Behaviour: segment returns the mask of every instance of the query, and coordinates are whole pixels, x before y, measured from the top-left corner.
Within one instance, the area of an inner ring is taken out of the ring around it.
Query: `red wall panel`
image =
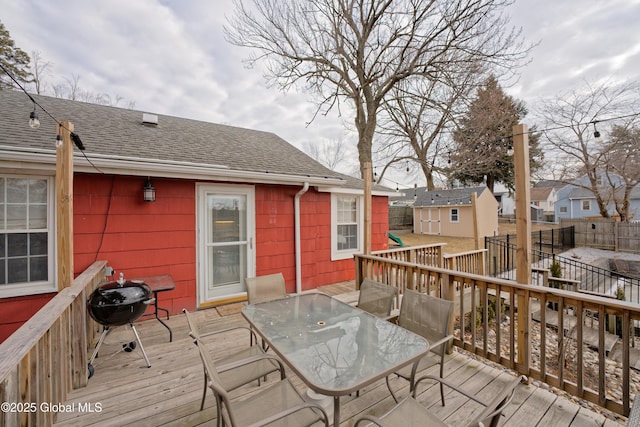
[[[171,274],[176,282],[176,290],[161,294],[161,306],[168,308],[171,314],[177,314],[183,308],[194,310],[196,306],[196,183],[190,180],[152,179],[156,190],[156,201],[151,203],[142,201],[142,190],[145,179],[140,177],[76,174],[74,181],[74,266],[76,276],[97,260],[107,260],[117,273],[123,272],[126,278],[164,274]],[[256,274],[260,275],[282,272],[285,278],[288,292],[295,292],[294,198],[300,187],[259,184],[255,186],[256,208]],[[331,226],[331,195],[311,188],[300,197],[301,215],[301,239],[302,289],[309,290],[319,286],[353,279],[355,275],[353,259],[332,261],[330,244]],[[373,197],[372,250],[387,248],[388,199]],[[0,299],[0,310],[24,313],[24,321],[48,301],[51,295]],[[0,323],[0,342],[16,329],[15,319],[4,316]]]

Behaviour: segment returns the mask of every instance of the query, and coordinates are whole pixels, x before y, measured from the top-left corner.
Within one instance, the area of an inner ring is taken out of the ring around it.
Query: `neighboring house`
[[[355,278],[353,254],[363,250],[363,182],[329,170],[272,133],[137,111],[32,95],[57,121],[70,120],[87,149],[82,153],[75,149],[73,194],[74,266],[76,276],[97,260],[108,260],[108,264],[127,278],[171,273],[177,289],[162,295],[162,303],[173,315],[181,310],[216,305],[245,298],[244,277],[283,272],[288,293]],[[55,215],[56,195],[56,123],[38,107],[41,125],[37,130],[26,125],[34,105],[24,93],[4,89],[0,94],[0,306],[0,342],[43,305],[57,292]],[[372,205],[372,250],[387,249],[388,196],[395,193],[389,189],[374,185]],[[143,188],[148,180],[155,188],[155,202],[143,202]]]
[[[515,200],[513,194],[504,184],[500,183],[495,183],[494,188],[494,196],[499,204],[498,213],[499,217],[514,217],[515,213]]]
[[[489,189],[484,187],[443,190],[425,191],[418,192],[414,206],[414,234],[427,234],[460,237],[474,237],[475,232],[480,237],[491,236],[498,233],[498,203]],[[474,193],[476,198],[475,203],[475,213],[473,207],[473,197]]]
[[[551,222],[555,222],[555,204],[557,200],[557,190],[553,187],[534,187],[530,189],[530,196],[531,204],[541,209],[542,211],[543,220]]]
[[[570,184],[563,186],[557,193],[557,200],[555,204],[555,214],[556,220],[563,218],[579,218],[602,217],[594,194],[590,189],[584,188],[578,185],[588,185],[588,179],[585,175],[574,181],[574,184]],[[640,216],[640,187],[636,186],[631,192],[630,207],[629,213],[636,219]],[[610,197],[612,190],[603,175],[598,184],[604,194]],[[614,202],[612,201],[607,204],[607,211],[613,218],[617,215]]]

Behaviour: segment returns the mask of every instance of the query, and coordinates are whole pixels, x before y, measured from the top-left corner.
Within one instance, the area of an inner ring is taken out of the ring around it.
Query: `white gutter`
[[[346,184],[343,179],[334,177],[291,175],[280,173],[238,170],[231,169],[227,166],[153,159],[139,158],[91,153],[88,157],[91,162],[87,161],[82,154],[74,153],[74,170],[77,172],[115,174],[201,180],[224,180],[234,182],[255,182],[272,184],[297,185],[305,182],[320,186],[328,185],[333,186],[340,186]],[[55,171],[56,154],[54,150],[28,149],[5,150],[5,146],[0,146],[0,167],[18,170],[22,169],[45,170]]]
[[[301,273],[301,245],[300,228],[301,230],[300,221],[300,198],[309,190],[309,183],[305,181],[302,189],[298,192],[296,194],[294,198],[294,228],[295,250],[296,285],[296,293],[300,294],[302,292]]]

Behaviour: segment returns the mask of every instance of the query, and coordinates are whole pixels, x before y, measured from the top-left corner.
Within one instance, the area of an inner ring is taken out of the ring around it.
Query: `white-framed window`
[[[451,208],[450,211],[450,222],[453,223],[458,223],[459,221],[459,209],[457,208]]]
[[[363,243],[363,229],[364,217],[363,200],[361,196],[350,194],[337,194],[333,193],[331,196],[331,234],[332,260],[344,259],[351,258],[354,254],[362,251]]]
[[[564,214],[568,213],[568,207],[566,206],[560,206],[559,208],[559,212],[560,214]]]
[[[584,211],[590,211],[591,209],[591,200],[582,200],[581,206],[581,210]]]
[[[55,237],[54,232],[53,187],[52,178],[46,177],[0,175],[0,297],[8,297],[53,292],[57,290],[54,278],[54,265],[55,261],[54,244]]]

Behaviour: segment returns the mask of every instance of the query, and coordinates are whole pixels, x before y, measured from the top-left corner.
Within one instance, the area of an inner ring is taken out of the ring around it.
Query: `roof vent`
[[[146,126],[157,126],[158,124],[158,116],[153,114],[143,113],[142,124]]]

